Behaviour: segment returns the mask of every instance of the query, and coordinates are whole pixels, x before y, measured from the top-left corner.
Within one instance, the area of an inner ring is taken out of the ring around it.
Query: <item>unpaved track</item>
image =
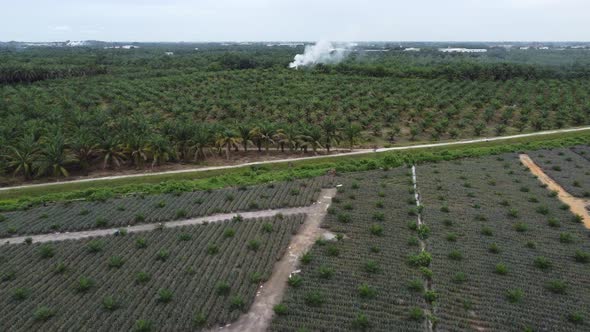
[[[288,279],[292,272],[297,269],[301,255],[308,251],[322,233],[320,225],[325,216],[333,198],[336,193],[336,189],[325,189],[321,192],[319,201],[310,207],[306,213],[306,218],[304,224],[299,232],[293,237],[286,253],[274,266],[271,276],[260,288],[253,303],[248,312],[244,314],[234,323],[221,327],[212,329],[211,331],[252,332],[267,331],[273,316],[273,307],[280,302],[286,289]]]
[[[57,233],[16,237],[0,239],[0,245],[8,244],[23,243],[25,239],[30,238],[35,242],[46,242],[71,240],[112,235],[119,229],[125,229],[130,233],[152,231],[162,226],[168,228],[202,224],[206,222],[212,223],[231,219],[235,216],[239,215],[246,219],[270,217],[280,214],[286,215],[299,214],[317,215],[319,213],[318,209],[325,209],[330,200],[325,204],[325,197],[332,198],[335,194],[335,189],[323,189],[320,193],[321,201],[313,205],[304,207],[287,208],[268,210],[252,211],[248,212],[219,214],[191,219],[158,223],[143,224],[134,226],[106,229],[93,230],[77,232],[63,233]],[[306,225],[310,222],[306,221]]]
[[[575,197],[569,193],[561,186],[550,177],[526,154],[522,154],[519,156],[522,163],[544,184],[546,184],[549,189],[558,193],[558,197],[561,201],[569,206],[572,213],[582,216],[585,227],[590,229],[590,216],[586,207],[590,204],[590,200],[583,199]]]
[[[331,155],[326,155],[275,160],[252,162],[233,165],[205,167],[159,172],[122,175],[82,179],[77,180],[42,183],[0,188],[0,191],[38,187],[59,185],[69,183],[76,183],[139,177],[186,173],[239,168],[247,166],[253,166],[280,163],[292,162],[325,158],[332,158],[345,156],[370,154],[393,151],[413,150],[417,149],[461,145],[485,142],[489,142],[521,138],[582,131],[590,130],[590,126],[585,127],[545,131],[515,135],[486,138],[471,139],[448,142],[403,146],[387,148],[371,149],[362,149],[347,153],[342,153]]]

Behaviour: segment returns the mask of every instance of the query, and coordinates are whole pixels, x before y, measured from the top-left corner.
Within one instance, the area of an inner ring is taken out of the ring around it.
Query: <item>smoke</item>
[[[297,69],[301,67],[313,66],[317,64],[333,64],[341,62],[349,53],[354,44],[350,43],[341,45],[337,45],[340,47],[335,47],[331,42],[325,41],[319,41],[314,45],[308,45],[306,46],[303,54],[297,54],[294,59],[294,61],[289,64],[289,67]]]

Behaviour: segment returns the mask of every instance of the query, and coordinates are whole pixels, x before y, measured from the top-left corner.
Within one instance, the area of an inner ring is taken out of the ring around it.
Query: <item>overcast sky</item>
[[[447,41],[590,41],[590,0],[331,0],[64,0],[0,0],[0,40],[39,41],[70,40],[143,41],[210,41],[327,40],[350,41],[356,40]]]

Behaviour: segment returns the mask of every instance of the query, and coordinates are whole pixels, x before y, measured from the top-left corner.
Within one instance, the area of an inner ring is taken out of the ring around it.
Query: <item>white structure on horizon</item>
[[[422,50],[419,48],[415,48],[411,47],[409,48],[405,48],[404,51],[409,52],[418,52]]]
[[[170,56],[174,55],[174,52],[167,51],[166,53],[165,51],[165,55]]]
[[[458,48],[440,48],[439,50],[440,52],[449,53],[483,53],[487,52],[487,49],[476,49]]]

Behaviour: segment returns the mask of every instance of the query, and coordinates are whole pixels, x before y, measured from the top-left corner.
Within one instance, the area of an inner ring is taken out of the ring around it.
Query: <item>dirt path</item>
[[[212,331],[251,332],[267,331],[274,313],[272,308],[280,302],[286,289],[288,279],[292,272],[297,269],[301,255],[308,251],[315,242],[323,233],[320,227],[321,222],[325,216],[332,199],[336,193],[336,189],[326,189],[321,192],[319,201],[313,205],[308,209],[306,218],[301,230],[293,237],[286,253],[273,267],[273,271],[270,277],[260,288],[252,305],[247,313],[242,315],[235,323],[227,325],[223,327],[213,329]]]
[[[414,164],[412,167],[412,179],[415,199],[417,208],[420,208],[421,204],[420,201],[420,197],[417,186],[417,177],[416,168]],[[425,278],[424,281],[424,289],[427,291],[432,290],[432,280]],[[426,332],[432,332],[434,327],[432,320],[428,318],[426,320]],[[422,226],[423,224],[422,216],[420,210],[418,210],[417,221],[417,226]],[[419,238],[419,242],[421,251],[426,251],[426,243],[424,239]],[[433,306],[431,305],[426,309],[427,313],[427,318],[433,313]]]
[[[590,200],[583,199],[575,197],[569,193],[549,176],[526,154],[522,154],[519,156],[521,161],[542,183],[547,185],[548,189],[558,193],[558,198],[564,203],[570,206],[570,211],[573,213],[582,217],[585,227],[590,229],[590,216],[586,207],[586,206],[590,205]]]
[[[497,141],[529,137],[590,130],[590,126],[586,127],[572,128],[506,136],[461,140],[449,142],[436,143],[402,146],[387,148],[356,150],[352,152],[329,155],[325,155],[295,158],[282,159],[244,163],[232,165],[192,168],[168,171],[111,176],[64,181],[25,185],[9,187],[1,187],[0,191],[4,191],[16,189],[59,185],[63,184],[109,180],[138,177],[197,172],[239,168],[247,166],[252,166],[308,160],[356,155],[362,155],[394,151],[412,150],[417,149],[458,145]]]
[[[237,215],[239,215],[246,219],[266,217],[270,217],[280,213],[284,215],[301,214],[316,215],[321,212],[325,214],[325,209],[329,204],[330,200],[335,194],[335,189],[324,189],[320,192],[321,202],[305,207],[285,208],[279,209],[255,211],[236,213],[231,213],[219,214],[191,219],[182,220],[159,223],[144,224],[133,226],[118,228],[104,229],[65,233],[57,233],[16,237],[0,239],[0,245],[8,244],[23,243],[25,239],[30,238],[35,242],[46,242],[72,240],[92,237],[113,235],[117,230],[124,229],[131,233],[136,232],[141,232],[152,231],[158,228],[162,225],[167,228],[202,224],[206,222],[219,222],[230,219]],[[306,220],[306,225],[310,223]]]

